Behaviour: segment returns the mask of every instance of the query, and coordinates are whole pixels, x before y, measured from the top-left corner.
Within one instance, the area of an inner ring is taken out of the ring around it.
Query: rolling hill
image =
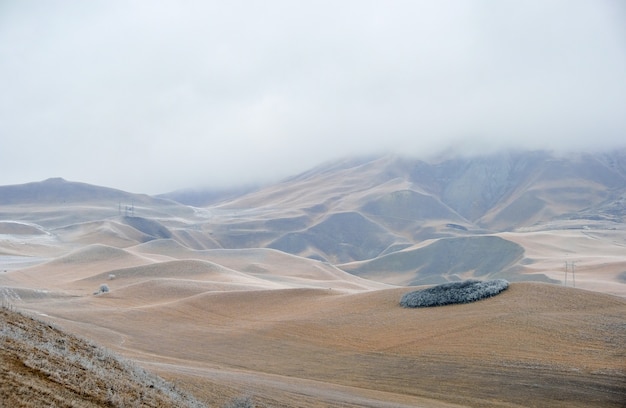
[[[300,175],[210,208],[225,221],[232,217],[229,225],[234,231],[215,228],[214,235],[216,240],[229,246],[266,246],[268,241],[275,247],[297,254],[312,253],[330,260],[363,260],[378,255],[370,251],[345,255],[338,252],[338,245],[330,245],[335,249],[319,248],[317,241],[326,241],[328,232],[335,234],[334,227],[345,231],[339,217],[352,217],[350,225],[362,224],[344,243],[358,247],[364,233],[373,236],[382,228],[396,241],[413,243],[427,239],[456,236],[462,231],[473,233],[507,231],[557,220],[576,219],[591,219],[612,222],[624,222],[617,210],[626,190],[626,153],[622,151],[604,155],[581,155],[565,158],[554,156],[544,152],[511,153],[475,158],[455,158],[432,163],[394,156],[329,163]],[[238,229],[255,232],[246,235],[247,241],[232,240]],[[368,228],[362,233],[359,228]]]
[[[371,260],[349,264],[337,265],[342,269],[359,276],[380,279],[388,275],[393,276],[392,281],[398,283],[398,276],[405,276],[403,283],[409,286],[440,283],[473,278],[487,279],[504,277],[513,279],[517,277],[515,271],[510,270],[523,258],[524,250],[520,245],[496,236],[477,236],[439,239],[426,246],[406,249],[375,258]],[[533,276],[536,281],[538,276]]]
[[[176,191],[163,199],[58,179],[0,188],[0,300],[5,306],[0,323],[3,399],[16,406],[39,407],[52,394],[60,406],[69,399],[82,406],[112,405],[111,396],[98,388],[82,391],[73,380],[90,384],[112,381],[84,368],[113,363],[70,335],[90,338],[171,382],[210,406],[222,406],[236,397],[249,396],[257,405],[276,407],[521,407],[525,406],[622,407],[626,381],[623,346],[626,341],[626,209],[626,151],[558,156],[545,152],[511,152],[478,157],[440,157],[427,161],[389,155],[338,160],[268,186],[217,193],[206,197],[194,192],[193,202],[210,204],[197,208],[176,201]],[[400,297],[418,287],[468,279],[508,279],[510,288],[495,297],[468,304],[409,310],[399,306]],[[110,372],[130,387],[119,395],[136,396],[143,388],[116,368]],[[144,393],[148,406],[188,406],[167,401],[159,394]],[[14,307],[39,317],[49,324],[10,313]],[[34,341],[18,342],[15,330]],[[51,366],[65,368],[68,373],[58,376]]]
[[[490,407],[556,406],[569,407],[621,407],[625,390],[624,352],[626,299],[593,292],[538,283],[514,283],[499,296],[469,304],[420,309],[404,309],[398,301],[409,288],[350,291],[295,287],[235,290],[214,290],[196,286],[180,287],[183,281],[174,278],[159,285],[143,285],[75,299],[54,299],[25,306],[44,312],[58,324],[104,344],[178,384],[204,402],[217,406],[234,395],[248,394],[266,406],[457,407],[485,406]]]
[[[558,236],[567,230],[577,231],[571,247],[582,247],[590,232],[616,231],[617,240],[601,240],[595,248],[586,247],[582,254],[562,247],[560,265],[569,256],[576,257],[580,267],[595,268],[603,254],[623,244],[626,186],[626,150],[598,154],[577,154],[558,156],[545,152],[509,152],[473,157],[440,157],[427,161],[392,155],[345,159],[325,164],[275,184],[255,189],[231,189],[226,195],[212,194],[206,200],[220,198],[219,203],[200,208],[175,203],[176,191],[163,199],[58,179],[22,185],[0,187],[0,227],[11,239],[0,243],[0,253],[20,254],[14,242],[29,241],[32,255],[48,255],[60,246],[75,251],[75,245],[100,244],[126,249],[150,241],[171,240],[191,250],[271,248],[291,254],[344,267],[349,271],[383,282],[395,284],[425,283],[476,275],[476,264],[471,259],[485,258],[479,274],[500,274],[512,280],[556,281],[563,267],[525,253],[527,241],[505,242],[518,234],[551,231]],[[499,247],[455,245],[449,243],[484,242],[498,242]],[[611,271],[625,261],[611,258]],[[193,196],[196,202],[204,202],[199,192]],[[431,259],[443,257],[449,261],[436,263]],[[402,264],[402,271],[387,266]]]

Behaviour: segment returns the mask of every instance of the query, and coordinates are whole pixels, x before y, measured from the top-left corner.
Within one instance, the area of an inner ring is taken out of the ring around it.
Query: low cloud
[[[517,2],[455,1],[327,2],[89,2],[82,4],[51,2],[11,2],[0,5],[0,74],[5,79],[0,90],[0,184],[12,184],[57,176],[141,192],[157,193],[190,186],[207,185],[221,186],[279,179],[334,157],[388,151],[424,156],[457,145],[473,150],[513,147],[539,149],[605,149],[623,146],[626,127],[626,44],[624,39],[624,8],[616,1],[553,1]]]

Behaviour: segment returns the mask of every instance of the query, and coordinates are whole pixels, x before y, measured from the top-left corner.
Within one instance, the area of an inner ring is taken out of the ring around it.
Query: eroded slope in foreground
[[[174,406],[183,407],[204,407],[201,403],[175,389],[172,385],[98,346],[62,331],[50,325],[1,307],[0,312],[0,407],[94,407],[131,406],[154,407]]]

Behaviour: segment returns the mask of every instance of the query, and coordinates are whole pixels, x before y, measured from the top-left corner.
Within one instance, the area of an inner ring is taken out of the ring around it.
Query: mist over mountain
[[[209,188],[184,188],[172,192],[159,194],[155,197],[174,200],[182,204],[198,207],[206,206],[217,203],[237,197],[253,191],[259,188],[258,186],[235,186],[228,188],[221,188],[217,189]]]
[[[528,258],[523,247],[503,235],[489,245],[469,238],[524,231],[559,230],[582,230],[591,226],[604,230],[622,228],[626,215],[626,151],[557,155],[542,151],[513,151],[477,156],[441,156],[428,162],[399,155],[365,156],[328,162],[277,183],[257,188],[233,188],[226,190],[181,190],[155,197],[58,179],[21,185],[0,187],[0,216],[14,224],[2,223],[0,228],[16,230],[15,222],[28,223],[66,241],[81,240],[123,247],[152,240],[169,239],[194,250],[268,248],[299,256],[342,266],[347,271],[390,283],[415,284],[460,279],[464,276],[504,276],[510,279],[552,281],[546,275],[521,273],[535,260]],[[14,205],[46,207],[37,211],[23,211]],[[209,204],[191,208],[188,203]]]
[[[626,107],[625,3],[613,0],[491,1],[299,1],[97,1],[0,1],[0,298],[0,407],[149,407],[447,408],[494,407],[623,408],[626,391]]]
[[[360,208],[374,217],[385,218],[394,216],[408,220],[450,219],[497,230],[511,229],[576,213],[583,210],[592,211],[620,199],[626,184],[626,150],[603,154],[577,154],[569,156],[556,156],[546,152],[515,152],[465,158],[453,158],[429,162],[394,155],[358,160],[347,160],[332,162],[286,180],[282,183],[232,201],[227,207],[250,206],[257,200],[266,206],[279,205],[287,200],[295,207],[311,194],[317,194],[318,201],[328,207],[340,208],[348,201],[359,204]],[[597,216],[619,221],[619,214],[601,213]]]

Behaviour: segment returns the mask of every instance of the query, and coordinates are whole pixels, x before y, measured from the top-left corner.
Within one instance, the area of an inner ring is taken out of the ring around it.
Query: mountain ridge
[[[9,308],[16,307],[62,326],[66,330],[97,341],[185,388],[202,401],[219,407],[243,393],[260,403],[278,407],[361,406],[381,407],[522,406],[621,406],[624,389],[624,312],[626,305],[625,152],[596,156],[557,157],[548,153],[516,152],[502,155],[444,158],[428,163],[417,159],[391,155],[345,159],[243,194],[199,207],[57,179],[31,184],[29,196],[0,198],[0,301]],[[47,381],[58,372],[60,361],[46,350],[62,351],[69,339],[35,322],[36,331],[47,334],[37,357],[12,336],[0,352],[0,362],[12,362],[0,375],[23,377],[0,390],[0,399],[22,397],[19,386],[32,384],[71,400],[75,383]],[[509,288],[500,295],[470,304],[408,310],[399,305],[405,293],[430,284],[493,278],[510,280]],[[69,364],[66,377],[86,373],[85,381],[101,384],[94,392],[107,398],[107,381]],[[47,401],[39,395],[31,403],[17,399],[20,406],[42,406]],[[13,323],[0,311],[0,335]],[[32,363],[47,365],[46,371],[23,368]],[[17,190],[0,187],[0,195]]]
[[[435,241],[497,235],[506,240],[503,233],[579,230],[581,246],[585,228],[604,230],[621,230],[626,220],[626,153],[624,149],[605,153],[583,153],[561,156],[543,151],[511,151],[471,157],[456,156],[440,157],[429,162],[408,156],[386,155],[345,158],[323,164],[277,183],[251,190],[203,207],[194,207],[173,201],[175,193],[164,199],[59,179],[21,185],[0,187],[0,216],[5,222],[28,222],[32,231],[43,231],[39,238],[64,242],[103,243],[124,248],[151,241],[168,239],[193,250],[271,248],[294,255],[336,265],[357,265],[358,261],[381,266],[375,275],[368,269],[368,278],[388,283],[439,282],[439,277],[424,281],[421,260],[415,258],[407,267],[414,275],[390,282],[387,277],[394,273],[378,259],[391,259],[415,245],[432,242],[427,257],[446,257],[446,244]],[[509,278],[553,281],[554,277],[543,276],[534,257],[525,253],[504,266]],[[474,267],[465,260],[481,257],[492,258],[489,246],[479,246],[481,253],[461,244],[453,250],[462,252],[453,275],[441,270],[441,278],[454,279],[474,273]],[[15,253],[15,247],[0,243],[8,254]],[[130,204],[131,213],[121,206],[123,200]],[[24,205],[43,208],[24,212]],[[522,239],[523,249],[531,245]],[[538,262],[548,264],[548,258]]]

